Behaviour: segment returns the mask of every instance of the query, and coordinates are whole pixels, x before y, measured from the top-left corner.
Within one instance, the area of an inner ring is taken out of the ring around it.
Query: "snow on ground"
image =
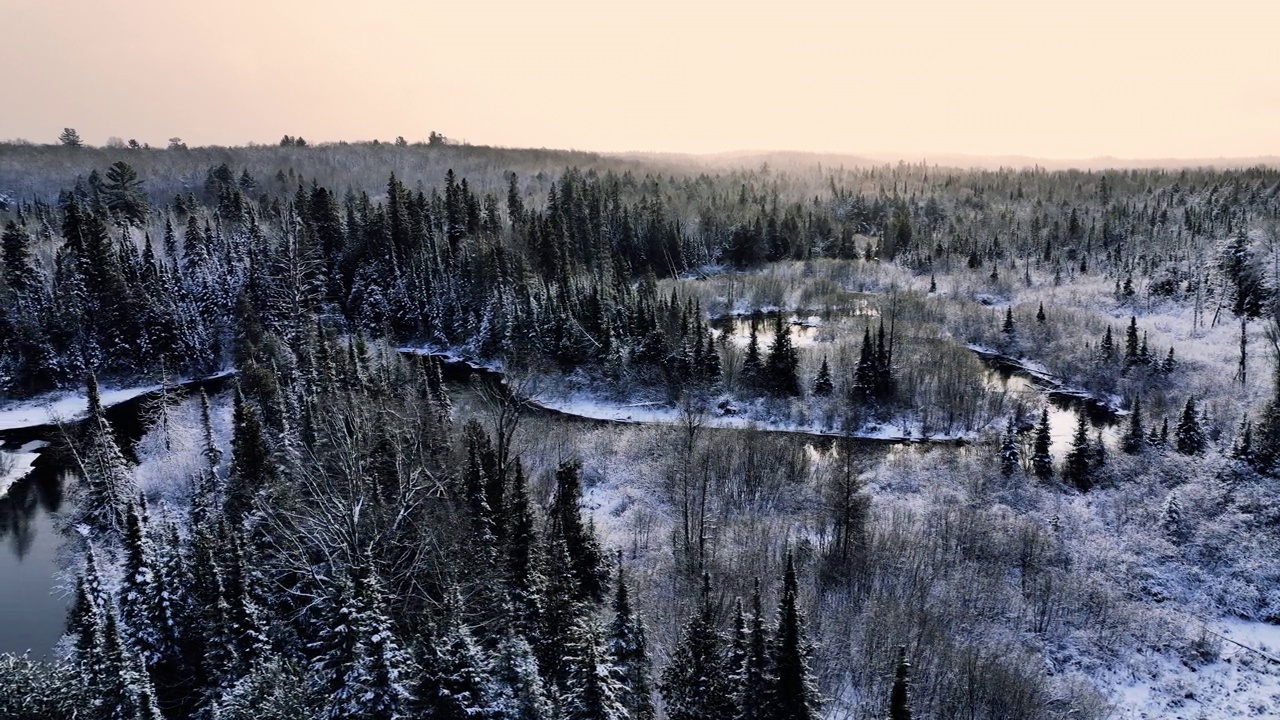
[[[1221,718],[1278,717],[1280,711],[1280,626],[1225,618],[1205,624],[1204,647],[1210,659],[1171,657],[1167,655],[1148,656],[1131,664],[1136,670],[1126,677],[1119,674],[1104,679],[1116,702],[1115,717],[1119,720],[1144,720],[1162,718],[1173,720],[1207,720]]]
[[[579,394],[565,397],[540,395],[531,398],[536,405],[561,413],[588,419],[628,423],[666,425],[681,425],[689,420],[680,408],[660,402],[613,403],[588,395]],[[721,414],[717,409],[712,408],[695,419],[700,427],[723,429],[753,429],[774,432],[790,432],[832,437],[845,437],[844,433],[812,423],[798,423],[761,418],[749,412],[737,414]],[[854,436],[862,439],[909,442],[922,439],[918,425],[895,423],[860,429]],[[935,434],[927,438],[932,441],[945,441],[977,438],[977,434]]]
[[[464,364],[474,370],[483,370],[493,372],[502,372],[504,368],[500,362],[496,361],[481,362],[456,350],[433,345],[425,345],[421,346],[404,346],[396,348],[397,352],[404,354],[422,355],[435,357],[449,364],[459,363]]]
[[[64,392],[45,395],[34,399],[0,405],[0,431],[43,426],[82,419],[87,413],[87,395],[76,392]],[[163,385],[148,385],[121,389],[103,388],[100,393],[103,405],[109,407],[162,389]],[[226,370],[200,379],[211,380],[231,375],[233,371]],[[181,380],[174,384],[180,385],[191,381]]]
[[[38,450],[48,444],[39,440],[26,443],[14,451],[0,451],[0,498],[6,494],[13,483],[25,477],[33,469],[34,463],[39,456]]]

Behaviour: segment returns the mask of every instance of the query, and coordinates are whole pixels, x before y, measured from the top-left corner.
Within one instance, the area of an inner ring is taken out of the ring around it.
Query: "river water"
[[[0,452],[13,454],[36,439],[48,441],[30,474],[12,485],[0,503],[0,652],[22,653],[30,651],[33,657],[48,657],[62,634],[70,598],[63,587],[60,555],[66,541],[58,520],[79,477],[65,454],[57,452],[61,440],[52,428],[0,432]],[[127,456],[147,429],[145,406],[152,397],[142,396],[109,408],[107,415]],[[1032,422],[1031,409],[1043,405],[1044,391],[1008,368],[993,368],[983,377],[989,392],[1007,393],[1027,408],[1026,422]],[[1050,420],[1054,457],[1061,462],[1074,432],[1078,413],[1091,410],[1086,404],[1068,397],[1050,394]],[[490,382],[500,380],[500,374],[458,362],[446,362],[445,377],[449,383],[465,383],[473,372]],[[1093,425],[1114,445],[1114,416],[1094,411],[1088,414]],[[228,384],[225,377],[193,384],[214,395]],[[813,326],[792,327],[801,343],[812,342]]]
[[[67,539],[60,518],[80,478],[64,447],[61,431],[49,426],[0,431],[0,453],[13,454],[32,447],[30,443],[43,441],[31,473],[14,483],[0,499],[0,651],[20,654],[29,651],[32,657],[48,657],[64,631],[66,614],[71,598],[62,582],[63,566],[60,557]],[[126,456],[132,458],[133,447],[148,429],[146,408],[157,394],[141,395],[106,409],[107,417]],[[226,376],[183,384],[184,389],[202,389],[214,394],[226,386]],[[175,392],[170,398],[177,401],[182,392]]]

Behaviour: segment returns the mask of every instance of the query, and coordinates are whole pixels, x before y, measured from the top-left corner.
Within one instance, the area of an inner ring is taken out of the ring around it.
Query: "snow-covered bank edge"
[[[34,465],[39,456],[38,450],[48,445],[47,442],[37,440],[26,443],[14,451],[0,450],[3,460],[0,464],[0,499],[6,495],[13,484],[23,479],[34,469]]]
[[[713,408],[690,417],[683,409],[660,402],[611,403],[589,395],[578,395],[563,397],[540,394],[528,399],[533,407],[572,417],[613,423],[680,426],[694,421],[699,427],[716,429],[752,430],[803,435],[825,438],[839,438],[850,437],[856,440],[892,444],[925,443],[948,444],[963,444],[978,439],[977,433],[923,435],[918,432],[900,432],[900,426],[888,424],[850,434],[813,425],[762,419],[750,415],[720,414]]]
[[[82,419],[87,414],[88,404],[86,393],[63,392],[26,400],[0,405],[0,432],[50,426],[65,422],[72,422]],[[174,389],[195,385],[228,377],[234,374],[235,370],[227,369],[214,374],[198,378],[180,380],[164,385],[159,384],[118,389],[102,389],[100,395],[104,407],[111,407],[167,388]]]
[[[1113,396],[1100,398],[1084,389],[1070,386],[1051,373],[1041,364],[1037,362],[1013,357],[993,348],[977,344],[966,344],[966,348],[978,355],[985,362],[1002,365],[1011,372],[1026,378],[1034,385],[1049,393],[1070,398],[1091,404],[1105,410],[1118,417],[1129,414],[1119,406],[1120,398]]]

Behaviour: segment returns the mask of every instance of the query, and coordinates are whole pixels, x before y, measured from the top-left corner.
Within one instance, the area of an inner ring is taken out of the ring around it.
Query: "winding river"
[[[59,428],[47,425],[0,431],[0,452],[9,453],[32,448],[30,442],[43,441],[31,472],[13,484],[0,499],[0,610],[0,652],[31,653],[33,657],[49,656],[63,632],[69,599],[63,587],[61,554],[66,543],[59,515],[79,479],[72,462],[64,450]],[[990,369],[986,384],[991,392],[1034,394],[1049,393],[1055,455],[1061,457],[1080,412],[1085,410],[1096,429],[1113,428],[1117,417],[1104,406],[1072,393],[1045,387],[1028,371],[1007,358],[982,357]],[[132,457],[133,447],[148,429],[146,407],[160,396],[160,392],[143,394],[107,408],[107,414],[124,452]],[[440,355],[446,382],[453,385],[468,383],[474,374],[489,382],[502,382],[502,374],[450,356]],[[222,376],[176,385],[170,392],[203,390],[213,396],[229,387],[229,377]],[[532,402],[529,410],[588,423],[628,422],[595,419]],[[780,431],[830,442],[835,435],[801,431]],[[902,440],[863,438],[859,442],[881,446]]]

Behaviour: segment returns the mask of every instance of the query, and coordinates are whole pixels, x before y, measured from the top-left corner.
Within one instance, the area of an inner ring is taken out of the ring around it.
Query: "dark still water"
[[[36,469],[25,478],[13,484],[6,495],[0,498],[0,652],[22,653],[29,650],[33,657],[47,657],[62,634],[70,598],[62,595],[57,583],[61,568],[57,555],[65,542],[53,515],[62,509],[65,484],[71,481],[62,470],[47,462],[38,462]]]

